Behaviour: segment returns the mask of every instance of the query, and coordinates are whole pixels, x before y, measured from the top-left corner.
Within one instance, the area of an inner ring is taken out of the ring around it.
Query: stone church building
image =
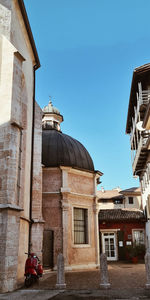
[[[99,248],[98,241],[98,214],[96,198],[97,182],[102,173],[94,170],[93,162],[88,152],[82,144],[68,135],[62,133],[60,129],[60,124],[63,120],[63,118],[51,102],[43,110],[43,118],[42,125],[43,129],[42,136],[42,153],[43,177],[42,200],[44,224],[43,257],[43,262],[45,266],[49,266],[56,267],[56,261],[58,253],[63,252],[65,259],[65,268],[68,269],[94,267],[98,265]],[[48,252],[51,246],[52,250],[51,260]],[[50,240],[50,236],[53,240],[51,244]]]
[[[58,253],[62,252],[65,258],[65,269],[73,269],[97,266],[99,249],[98,236],[98,213],[96,193],[96,187],[102,173],[94,170],[92,159],[83,145],[71,137],[62,133],[60,127],[63,117],[51,102],[42,111],[35,100],[35,72],[40,67],[40,63],[23,0],[0,0],[0,101],[1,105],[0,114],[0,291],[5,292],[13,290],[24,280],[24,267],[27,256],[25,253],[31,251],[36,253],[46,266],[56,268],[56,260]]]

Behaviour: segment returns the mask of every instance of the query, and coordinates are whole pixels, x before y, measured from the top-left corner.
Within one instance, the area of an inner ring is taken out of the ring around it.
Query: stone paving
[[[108,265],[109,277],[111,285],[111,290],[100,290],[99,286],[100,282],[100,275],[99,270],[83,271],[79,272],[75,271],[66,273],[66,279],[67,289],[60,291],[55,289],[56,279],[56,272],[49,272],[45,273],[43,277],[39,282],[29,289],[22,289],[12,293],[4,294],[0,294],[0,300],[30,300],[35,298],[37,300],[47,300],[51,299],[58,300],[77,300],[81,299],[92,300],[96,300],[100,299],[105,300],[111,299],[118,300],[133,299],[131,300],[150,299],[150,290],[146,290],[145,287],[146,280],[145,275],[145,265],[141,263],[134,265],[135,264],[120,263],[109,263]]]
[[[145,267],[144,263],[137,264],[133,264],[123,263],[113,262],[115,263],[108,263],[109,280],[111,284],[111,289],[134,288],[144,288],[145,286],[146,280],[145,271]],[[65,277],[66,279],[67,289],[75,289],[79,290],[86,289],[99,289],[100,279],[100,271],[98,270],[90,270],[84,271],[86,270],[78,272],[78,271],[71,272],[67,272]],[[42,289],[55,289],[56,279],[56,273],[51,273],[46,275],[39,283],[39,288]]]

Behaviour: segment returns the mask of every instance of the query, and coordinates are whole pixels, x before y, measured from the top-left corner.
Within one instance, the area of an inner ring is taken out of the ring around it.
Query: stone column
[[[18,257],[19,239],[18,241],[20,222],[20,208],[16,206],[10,205],[12,204],[4,205],[0,204],[0,246],[1,244],[0,251],[0,292],[5,293],[3,292],[8,292],[12,291],[17,288],[17,275]]]
[[[94,174],[93,180],[94,194],[94,201],[93,206],[94,218],[95,230],[94,228],[95,234],[95,262],[98,267],[99,265],[99,257],[100,253],[99,244],[99,228],[98,213],[99,213],[97,201],[98,197],[97,199],[97,186],[100,179],[100,175],[101,174],[98,173]]]
[[[103,289],[108,289],[110,288],[110,284],[108,278],[108,272],[107,259],[106,254],[103,254],[103,252],[100,256],[100,288]]]
[[[34,221],[31,228],[31,247],[30,252],[35,252],[38,257],[40,260],[41,261],[42,261],[42,257],[43,241],[43,235],[44,225],[44,221],[42,220],[32,220]]]
[[[57,258],[57,279],[56,288],[59,289],[65,289],[66,287],[65,280],[64,265],[64,257],[62,253],[59,253],[58,257]]]
[[[63,253],[65,260],[65,267],[69,266],[68,265],[68,221],[69,205],[67,199],[64,199],[60,202],[62,202],[62,221],[63,237]],[[64,198],[64,195],[63,196]]]
[[[71,168],[61,166],[62,174],[62,185],[61,189],[62,201],[61,200],[62,206],[62,220],[63,238],[63,253],[65,261],[65,269],[68,265],[68,231],[69,213],[69,203],[68,199],[70,191],[69,185],[68,182],[68,173],[70,169]]]
[[[148,248],[146,252],[145,258],[145,262],[146,276],[146,280],[147,280],[146,284],[146,288],[149,289],[150,289],[150,248]]]
[[[97,203],[95,203],[93,205],[94,219],[94,223],[95,229],[94,227],[95,235],[95,262],[98,267],[99,263],[99,229],[98,214],[98,207]],[[96,202],[96,196],[95,198],[95,202]]]

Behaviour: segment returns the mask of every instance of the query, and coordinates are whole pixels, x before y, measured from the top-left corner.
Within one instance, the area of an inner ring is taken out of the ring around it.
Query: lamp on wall
[[[136,126],[137,130],[141,131],[145,131],[146,129],[142,127],[143,123],[143,121],[140,121],[136,123]]]
[[[136,174],[142,171],[146,171],[146,169],[140,169],[138,170],[134,173],[133,178],[134,178],[136,179],[140,176]]]

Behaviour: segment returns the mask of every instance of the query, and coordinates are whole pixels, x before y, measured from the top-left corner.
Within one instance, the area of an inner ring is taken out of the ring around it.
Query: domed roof
[[[43,112],[46,113],[51,113],[60,114],[59,110],[55,107],[53,106],[52,101],[49,101],[48,105],[43,108]]]
[[[85,148],[80,142],[65,134],[61,132],[54,129],[50,129],[52,130],[43,130],[42,137],[42,164],[46,166],[47,167],[56,167],[62,165],[64,166],[68,166],[85,170],[94,171],[94,167],[93,162],[88,152]]]

